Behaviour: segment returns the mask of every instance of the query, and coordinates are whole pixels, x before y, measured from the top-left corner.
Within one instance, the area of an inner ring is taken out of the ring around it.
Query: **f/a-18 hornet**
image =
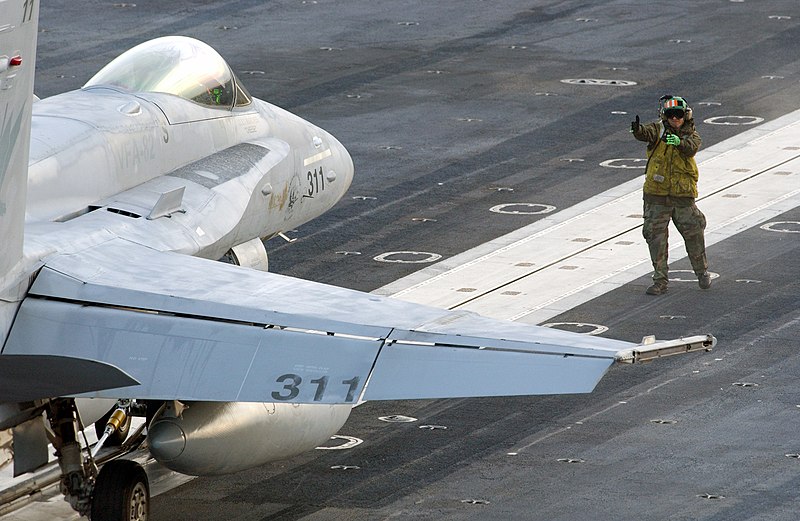
[[[442,310],[269,273],[264,240],[300,226],[331,208],[350,187],[354,165],[344,146],[324,130],[280,108],[252,97],[222,58],[205,43],[186,37],[167,37],[145,42],[119,56],[77,90],[39,100],[33,93],[38,2],[31,0],[0,1],[0,310],[0,429],[13,429],[15,475],[31,472],[47,463],[51,444],[60,463],[60,489],[74,510],[94,521],[147,518],[149,481],[141,465],[122,456],[103,463],[96,457],[104,443],[121,443],[131,416],[142,416],[150,455],[169,469],[194,476],[231,473],[315,448],[339,430],[356,402],[375,400],[590,392],[612,363],[641,361],[680,352],[711,349],[716,339],[710,336],[637,344],[485,318],[471,313]],[[80,432],[100,419],[97,445],[86,447]]]

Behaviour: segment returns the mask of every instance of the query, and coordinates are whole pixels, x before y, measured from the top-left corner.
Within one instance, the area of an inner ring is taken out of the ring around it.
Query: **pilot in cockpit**
[[[103,85],[121,88],[133,92],[155,92],[172,94],[208,107],[232,109],[249,105],[251,101],[250,95],[236,80],[229,66],[215,50],[202,42],[181,36],[171,36],[148,41],[128,51],[111,62],[86,83],[84,87]]]
[[[224,85],[218,85],[211,87],[206,87],[202,93],[191,99],[194,101],[203,105],[220,106],[230,106],[233,100],[230,94],[230,89],[226,89]]]

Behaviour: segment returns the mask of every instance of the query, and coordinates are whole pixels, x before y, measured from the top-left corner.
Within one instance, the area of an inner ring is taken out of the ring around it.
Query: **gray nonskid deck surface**
[[[540,204],[565,209],[641,175],[641,169],[599,167],[606,159],[643,157],[644,148],[627,133],[633,115],[654,119],[657,99],[664,93],[683,94],[694,107],[705,148],[737,135],[748,127],[705,123],[707,117],[757,116],[769,121],[796,110],[800,92],[800,7],[795,0],[708,3],[701,8],[615,1],[468,2],[242,2],[136,2],[135,7],[59,2],[43,4],[36,89],[42,97],[80,86],[106,62],[133,44],[164,34],[183,34],[207,41],[228,59],[253,95],[281,105],[331,132],[352,152],[357,173],[349,194],[329,213],[289,234],[296,242],[268,241],[272,271],[370,292],[427,265],[379,262],[373,257],[395,251],[428,252],[450,257],[544,218],[536,214],[498,214],[488,210],[500,204]],[[644,333],[671,339],[685,334],[712,333],[719,338],[717,350],[636,367],[614,367],[591,395],[368,403],[357,408],[340,433],[365,440],[352,450],[313,452],[230,476],[197,479],[154,498],[153,520],[221,520],[534,519],[796,520],[799,511],[800,395],[795,384],[800,373],[799,209],[775,217],[790,234],[753,227],[709,247],[710,268],[720,276],[708,292],[691,283],[674,283],[666,297],[645,296],[646,275],[552,319],[608,326],[604,336],[638,342]],[[637,81],[635,86],[570,85],[560,80],[580,78]],[[377,418],[391,414],[415,417],[415,423],[388,423]],[[671,263],[674,270],[690,268],[684,260]]]

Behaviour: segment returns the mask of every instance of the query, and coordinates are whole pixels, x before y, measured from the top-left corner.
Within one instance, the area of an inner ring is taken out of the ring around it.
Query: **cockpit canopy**
[[[155,39],[141,44],[127,51],[108,64],[87,82],[84,87],[107,85],[118,87],[134,92],[159,92],[172,94],[205,106],[229,109],[248,105],[252,102],[250,94],[242,87],[226,62],[213,48],[202,42],[188,37],[170,36]]]

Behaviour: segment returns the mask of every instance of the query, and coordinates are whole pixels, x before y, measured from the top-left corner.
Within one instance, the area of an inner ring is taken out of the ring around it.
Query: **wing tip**
[[[660,358],[693,352],[702,351],[709,352],[716,346],[717,340],[713,335],[708,334],[663,341],[656,341],[654,337],[650,336],[643,339],[642,343],[632,348],[620,351],[616,354],[615,361],[618,363],[625,363],[629,364],[640,363],[646,363]]]

